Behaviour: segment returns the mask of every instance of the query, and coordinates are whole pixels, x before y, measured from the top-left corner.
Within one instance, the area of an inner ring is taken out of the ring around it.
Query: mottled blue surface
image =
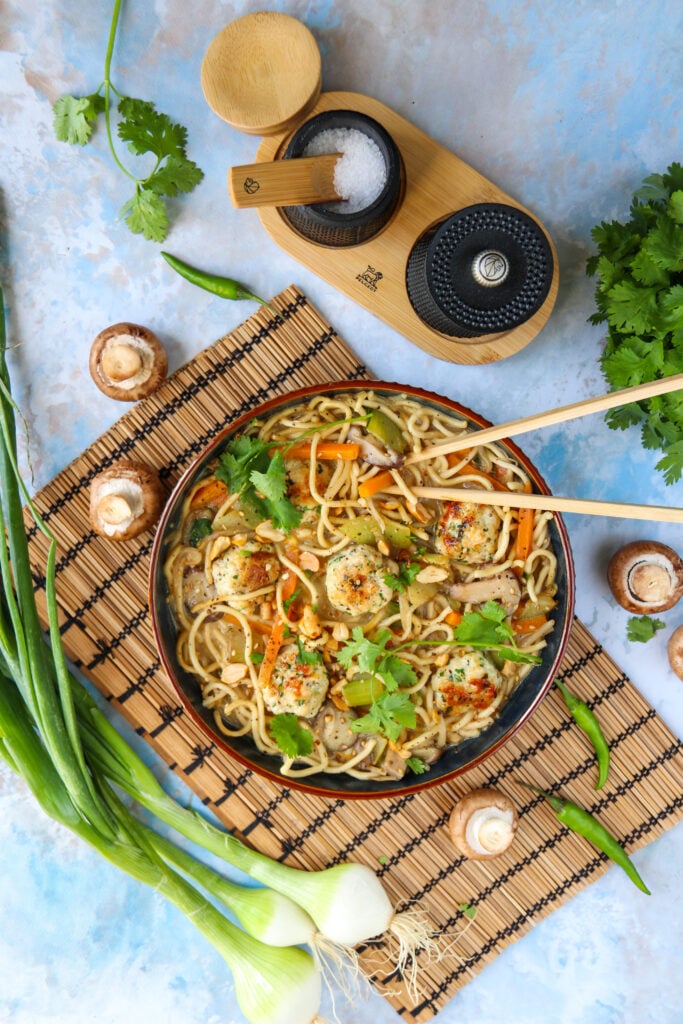
[[[539,337],[513,358],[491,366],[459,367],[430,357],[283,253],[262,229],[255,211],[234,211],[225,190],[228,166],[253,161],[259,139],[239,134],[211,114],[200,93],[199,70],[207,45],[225,23],[263,4],[213,0],[127,2],[112,67],[120,91],[149,99],[189,128],[189,153],[207,174],[198,190],[172,205],[173,227],[165,247],[194,263],[238,277],[265,296],[297,283],[376,374],[445,392],[497,422],[603,392],[599,361],[604,333],[586,322],[593,309],[592,284],[584,274],[593,223],[622,216],[643,177],[682,157],[681,121],[683,8],[678,0],[579,2],[425,0],[421,3],[289,2],[275,5],[307,22],[322,48],[325,88],[363,92],[387,103],[536,212],[557,243],[561,272],[560,294],[550,322]],[[155,245],[132,235],[116,218],[129,193],[122,175],[114,170],[102,132],[83,151],[59,144],[53,138],[51,105],[62,92],[89,93],[101,81],[110,5],[61,0],[5,0],[0,57],[0,177],[3,257],[1,273],[8,309],[15,391],[29,424],[35,487],[45,483],[121,414],[121,407],[94,390],[86,364],[91,341],[104,325],[126,319],[146,324],[162,337],[174,369],[243,319],[252,307],[222,302],[185,284],[166,268]],[[15,1024],[239,1024],[230,975],[218,956],[161,897],[128,880],[73,838],[49,823],[7,772],[0,772],[0,1021]],[[535,928],[468,984],[438,1017],[439,1024],[680,1024],[683,968],[683,829],[678,826],[635,856],[654,893],[646,899],[616,868]],[[646,534],[683,550],[681,527],[567,516],[577,566],[578,614],[679,736],[683,734],[683,684],[668,670],[665,639],[683,619],[681,606],[663,615],[667,627],[645,646],[626,642],[627,614],[615,605],[605,583],[605,566],[614,548]],[[683,505],[683,485],[666,488],[634,431],[614,433],[596,416],[526,437],[524,446],[557,494]],[[366,1002],[338,1009],[344,1022],[391,1024],[399,1019],[383,1000],[371,994]],[[151,759],[169,785],[168,771]]]

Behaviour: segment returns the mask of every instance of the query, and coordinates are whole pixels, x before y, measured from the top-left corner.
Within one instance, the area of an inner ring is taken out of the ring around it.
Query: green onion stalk
[[[223,956],[233,974],[236,997],[246,1019],[254,1024],[316,1024],[323,981],[319,963],[310,953],[291,944],[309,938],[314,926],[298,908],[274,893],[255,895],[259,890],[240,890],[212,869],[199,862],[135,818],[86,749],[83,739],[83,695],[87,692],[67,666],[59,632],[55,579],[56,540],[39,517],[18,471],[15,412],[7,366],[3,297],[0,289],[0,544],[0,572],[3,586],[0,595],[0,759],[23,780],[45,812],[134,879],[152,886],[178,907]],[[41,630],[34,590],[21,499],[50,543],[46,571],[46,596],[49,626],[49,644]],[[245,919],[264,935],[273,929],[273,918],[284,909],[292,926],[288,945],[266,944],[238,927],[213,903],[224,900],[241,922]]]
[[[365,864],[347,863],[312,872],[296,869],[263,855],[169,796],[149,769],[100,710],[87,690],[66,667],[58,626],[54,576],[54,540],[28,496],[17,469],[13,401],[10,393],[3,331],[0,355],[0,468],[2,472],[2,514],[10,538],[11,556],[0,547],[4,595],[0,603],[0,667],[6,670],[1,686],[13,679],[60,780],[58,820],[72,828],[73,820],[90,828],[85,838],[118,842],[120,818],[101,794],[105,781],[115,784],[156,818],[198,846],[244,872],[271,890],[270,895],[237,894],[221,876],[162,839],[147,836],[147,848],[153,852],[157,871],[160,864],[183,873],[230,907],[244,928],[272,944],[283,940],[275,935],[283,926],[291,944],[310,944],[319,967],[326,956],[334,966],[358,962],[352,947],[390,932],[398,942],[397,970],[414,969],[416,952],[421,949],[438,956],[431,924],[419,907],[396,911],[375,872]],[[46,587],[51,643],[46,645],[39,627],[20,498],[50,541]],[[21,627],[22,613],[14,608],[10,563],[14,570],[24,610],[31,628],[29,650]],[[26,759],[18,759],[4,740],[4,759],[26,777]],[[67,794],[72,807],[62,808]],[[43,701],[56,720],[52,723]]]

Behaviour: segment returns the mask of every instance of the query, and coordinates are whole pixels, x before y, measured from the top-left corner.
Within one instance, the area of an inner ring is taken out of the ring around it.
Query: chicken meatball
[[[353,617],[375,613],[392,599],[393,590],[385,581],[384,577],[390,570],[380,553],[367,545],[356,544],[346,548],[328,562],[326,572],[326,589],[329,602],[336,610]]]
[[[493,507],[467,502],[449,502],[445,507],[438,524],[435,541],[437,549],[457,561],[472,564],[480,564],[492,561],[496,553],[501,525],[501,520]]]
[[[286,459],[286,468],[287,490],[288,496],[295,505],[301,508],[314,508],[318,505],[311,492],[310,481],[310,470],[308,461],[297,459]],[[318,493],[323,493],[330,480],[332,471],[329,463],[317,461],[315,468],[315,483]]]
[[[278,579],[280,564],[272,545],[250,542],[240,547],[234,545],[212,562],[213,578],[217,594],[223,598],[244,596],[275,583]]]
[[[275,662],[269,681],[262,691],[264,703],[273,714],[292,713],[302,718],[313,718],[319,711],[324,701],[328,687],[328,676],[322,657],[312,663],[305,663],[301,660],[298,645],[288,644],[281,649]],[[303,650],[314,650],[303,644]]]
[[[444,667],[438,669],[432,678],[432,683],[435,693],[435,702],[437,709],[442,712],[473,710],[485,710],[493,701],[502,682],[502,676],[493,663],[482,652],[468,652],[463,654],[454,655]]]

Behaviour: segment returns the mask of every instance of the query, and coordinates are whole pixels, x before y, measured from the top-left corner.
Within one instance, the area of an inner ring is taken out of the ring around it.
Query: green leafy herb
[[[379,864],[383,866],[387,864],[388,860],[388,859],[387,855],[382,854],[384,855],[379,855],[377,859]]]
[[[301,588],[297,587],[291,595],[291,596],[283,601],[283,608],[288,614],[293,604],[301,594]]]
[[[468,919],[473,920],[477,913],[477,908],[467,903],[458,903],[458,908]]]
[[[111,81],[111,62],[122,0],[115,0],[105,61],[104,80],[95,92],[84,97],[64,95],[57,100],[54,109],[54,129],[58,141],[83,146],[90,141],[98,116],[104,114],[108,142],[115,163],[134,184],[134,195],[125,203],[120,212],[132,232],[141,234],[147,239],[160,242],[167,236],[169,223],[164,199],[192,191],[203,178],[203,172],[186,154],[187,131],[183,126],[173,123],[167,115],[159,112],[151,102],[122,96]],[[132,154],[145,157],[148,168],[150,156],[154,158],[149,172],[138,177],[123,164],[114,147],[112,125],[112,103],[115,95],[118,99],[118,136]]]
[[[354,732],[379,734],[393,741],[397,741],[404,728],[410,729],[416,727],[416,709],[408,694],[400,692],[386,692],[371,705],[367,714],[354,720],[351,724],[351,728]]]
[[[408,758],[406,763],[408,768],[415,774],[418,775],[424,774],[428,769],[427,765],[421,758],[414,756]]]
[[[624,223],[614,221],[597,225],[591,233],[598,250],[588,261],[587,274],[597,276],[595,295],[597,310],[590,319],[594,324],[607,323],[607,340],[601,363],[606,379],[613,389],[619,389],[683,372],[683,165],[673,162],[665,174],[652,174],[635,194],[630,209],[630,219]],[[607,412],[606,421],[611,428],[622,430],[639,424],[644,447],[664,453],[655,466],[663,473],[667,485],[680,480],[683,473],[683,394],[679,391]]]
[[[231,493],[238,493],[242,501],[247,503],[264,519],[270,519],[276,527],[289,531],[299,525],[302,514],[287,497],[286,471],[282,455],[278,450],[271,455],[267,444],[258,438],[241,435],[231,440],[220,458],[215,473],[216,477],[224,482]]]
[[[398,576],[387,574],[384,577],[384,582],[390,587],[401,592],[405,591],[419,573],[421,568],[420,564],[416,562],[405,563],[400,566]]]
[[[536,663],[541,660],[535,655],[518,647],[511,626],[507,623],[505,610],[498,602],[486,601],[478,611],[465,613],[454,633],[455,641],[463,646],[498,652],[507,660],[518,663]]]
[[[202,540],[211,535],[212,531],[212,519],[205,516],[195,519],[191,526],[188,539],[191,546],[196,547],[200,544]]]
[[[665,628],[665,623],[661,620],[657,618],[652,618],[646,615],[641,615],[643,616],[630,618],[627,624],[627,635],[628,639],[634,642],[640,642],[644,643],[653,638],[657,631]]]
[[[252,652],[249,657],[251,662],[256,665],[260,665],[264,658],[264,654],[261,652]]]
[[[296,658],[296,663],[312,666],[323,663],[323,657],[321,652],[317,650],[307,650],[302,643],[301,637],[297,635],[296,639],[298,651]]]
[[[270,733],[280,749],[287,757],[294,758],[309,755],[313,748],[313,737],[310,731],[300,726],[296,715],[292,713],[283,713],[273,716],[270,725]]]
[[[380,677],[384,684],[387,692],[391,693],[400,687],[411,686],[417,682],[416,674],[410,665],[386,649],[387,642],[393,638],[390,630],[383,630],[378,633],[374,641],[364,636],[362,627],[354,627],[351,640],[347,640],[336,656],[342,667],[349,669],[355,660],[360,672]]]

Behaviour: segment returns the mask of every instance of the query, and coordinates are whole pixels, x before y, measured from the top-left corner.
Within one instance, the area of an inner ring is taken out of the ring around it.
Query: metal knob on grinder
[[[530,319],[540,308],[547,297],[553,277],[554,261],[550,244],[540,225],[520,209],[502,204],[477,204],[458,211],[423,234],[412,249],[407,266],[407,286],[411,304],[420,318],[434,330],[453,337],[472,338],[508,331]]]

